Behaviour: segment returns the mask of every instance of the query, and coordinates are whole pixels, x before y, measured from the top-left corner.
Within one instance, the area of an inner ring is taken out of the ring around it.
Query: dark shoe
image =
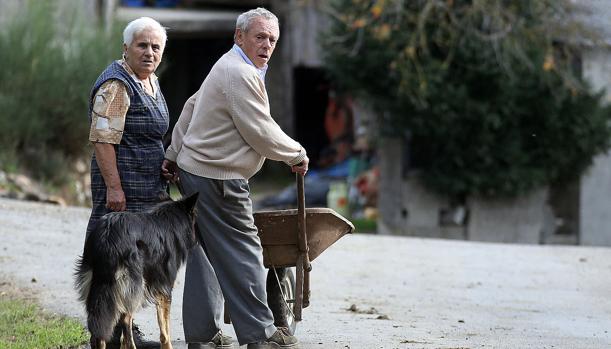
[[[150,341],[144,338],[144,334],[140,331],[137,325],[133,324],[132,327],[132,334],[135,344],[138,349],[156,349],[160,348],[160,342],[156,341]],[[113,331],[112,339],[106,344],[106,349],[120,349],[120,341],[122,333],[122,328],[120,325],[116,325]]]
[[[258,343],[252,343],[248,344],[247,349],[280,349],[278,348],[287,349],[291,349],[298,348],[298,342],[297,338],[289,333],[288,329],[283,327],[279,327],[277,331],[269,338],[266,341]]]
[[[233,339],[229,336],[223,335],[220,330],[214,337],[207,342],[194,342],[188,343],[188,349],[207,349],[228,348],[233,348]]]

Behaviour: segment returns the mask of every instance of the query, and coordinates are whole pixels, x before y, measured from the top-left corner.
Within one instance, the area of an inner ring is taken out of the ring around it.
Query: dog
[[[172,289],[179,269],[185,262],[189,249],[197,243],[195,232],[195,209],[198,193],[177,201],[168,200],[160,203],[147,212],[114,212],[104,215],[99,221],[96,227],[86,239],[83,253],[76,262],[75,286],[86,308],[88,328],[91,334],[90,343],[92,349],[104,349],[112,334],[114,326],[119,322],[122,328],[121,349],[136,349],[132,334],[132,324],[133,314],[146,303],[152,303],[156,305],[162,349],[172,349],[169,330],[169,315]]]

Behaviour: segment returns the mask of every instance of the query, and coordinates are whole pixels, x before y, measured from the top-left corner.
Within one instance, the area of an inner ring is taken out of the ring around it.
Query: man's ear
[[[243,34],[244,34],[242,30],[238,28],[237,27],[234,35],[235,41],[235,43],[239,46],[241,46],[243,42],[244,38],[243,39]]]
[[[126,58],[126,56],[128,48],[127,44],[124,43],[123,46],[123,57]]]

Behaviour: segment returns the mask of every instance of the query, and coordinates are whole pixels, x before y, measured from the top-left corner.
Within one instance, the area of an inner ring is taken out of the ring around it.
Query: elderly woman
[[[89,116],[91,124],[89,138],[95,148],[91,164],[91,186],[93,206],[87,229],[88,236],[100,217],[112,211],[142,211],[154,205],[158,200],[160,192],[166,189],[166,182],[161,176],[159,171],[164,157],[164,150],[162,140],[169,126],[169,118],[167,106],[154,73],[162,59],[167,36],[165,29],[156,20],[146,17],[142,17],[129,23],[123,33],[123,58],[113,62],[103,71],[93,86],[90,99]],[[138,331],[133,338],[138,339],[142,336]],[[113,342],[118,343],[119,338],[113,337]]]

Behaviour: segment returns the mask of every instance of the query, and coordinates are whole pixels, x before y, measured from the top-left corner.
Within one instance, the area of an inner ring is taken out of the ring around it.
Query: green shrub
[[[5,25],[0,32],[0,82],[0,157],[6,161],[0,167],[15,166],[26,170],[38,178],[51,182],[60,182],[74,160],[88,154],[88,121],[87,117],[88,97],[92,84],[107,64],[121,55],[121,35],[104,30],[83,12],[84,6],[81,1],[52,0],[44,1],[31,0],[24,2],[18,12]]]
[[[334,79],[341,87],[371,104],[379,113],[380,128],[386,135],[408,137],[412,165],[421,169],[422,179],[431,189],[446,195],[461,197],[474,194],[488,196],[514,196],[544,185],[574,178],[587,168],[595,155],[608,149],[611,135],[609,110],[600,106],[600,94],[592,93],[575,72],[576,57],[569,41],[573,37],[591,35],[570,20],[571,9],[565,1],[388,1],[335,0],[330,7],[332,25],[324,40],[326,66]],[[558,43],[557,38],[566,38],[567,42]]]

